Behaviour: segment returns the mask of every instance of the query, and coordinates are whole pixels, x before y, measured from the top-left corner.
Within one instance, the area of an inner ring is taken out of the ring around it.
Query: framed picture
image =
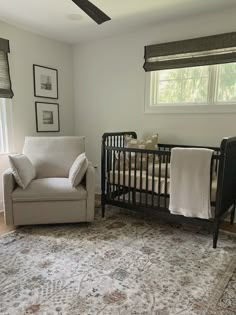
[[[36,120],[36,131],[39,132],[58,132],[60,131],[59,112],[59,104],[53,103],[35,102]]]
[[[36,97],[49,98],[54,99],[58,99],[58,71],[59,70],[50,68],[37,65],[34,64],[33,67],[34,88],[34,96]]]

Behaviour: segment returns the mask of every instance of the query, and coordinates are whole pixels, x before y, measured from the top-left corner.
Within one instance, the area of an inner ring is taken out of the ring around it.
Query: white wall
[[[60,133],[52,133],[51,135],[74,135],[74,100],[73,77],[73,57],[72,46],[45,38],[41,36],[28,32],[22,30],[2,22],[0,22],[0,37],[5,38],[10,40],[10,44],[11,52],[9,56],[10,60],[10,67],[13,90],[15,95],[13,99],[13,118],[15,151],[21,152],[25,135],[49,135],[48,133],[36,133],[35,112],[35,106],[34,102],[37,100],[44,102],[51,102],[59,103],[60,109],[60,125],[61,129]],[[58,69],[59,75],[59,99],[55,100],[35,98],[33,87],[33,63]],[[0,179],[2,174],[2,170],[7,166],[6,156],[0,156]],[[0,182],[0,209],[1,207],[2,191]]]
[[[147,133],[159,132],[162,142],[185,144],[218,145],[224,136],[236,135],[236,114],[180,114],[144,114],[145,73],[142,68],[145,45],[209,35],[214,34],[235,31],[236,27],[235,11],[226,12],[216,15],[198,17],[154,26],[132,33],[77,45],[74,50],[75,84],[75,102],[76,134],[86,135],[88,155],[92,162],[100,166],[100,147],[102,134],[107,131],[135,130],[140,137]]]

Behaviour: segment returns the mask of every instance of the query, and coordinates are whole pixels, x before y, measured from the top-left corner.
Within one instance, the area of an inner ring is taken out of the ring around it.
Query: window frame
[[[196,103],[186,102],[186,104],[182,103],[157,103],[150,104],[153,98],[151,94],[151,85],[154,82],[151,82],[152,72],[146,72],[145,83],[145,113],[150,114],[156,113],[165,114],[174,113],[172,114],[191,113],[236,113],[236,102],[222,101],[217,100],[217,90],[219,82],[219,65],[209,65],[209,72],[208,93],[207,102],[202,102]],[[156,75],[155,82],[156,90],[158,87],[158,75]],[[155,92],[155,98],[157,102],[157,92]]]

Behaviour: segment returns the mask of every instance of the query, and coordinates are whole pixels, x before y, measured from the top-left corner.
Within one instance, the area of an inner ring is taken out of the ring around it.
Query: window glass
[[[217,102],[231,102],[236,103],[236,63],[229,63],[227,64],[219,65],[218,68],[218,79],[217,98]]]
[[[151,76],[151,80],[155,80],[156,86],[152,85],[153,91],[150,91],[153,99],[153,104],[167,104],[206,103],[208,98],[209,72],[209,67],[205,66],[203,67],[199,67],[185,68],[152,72]]]

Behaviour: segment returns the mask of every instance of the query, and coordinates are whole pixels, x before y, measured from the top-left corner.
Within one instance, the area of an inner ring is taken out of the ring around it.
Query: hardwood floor
[[[229,232],[234,233],[236,234],[236,224],[235,222],[232,226],[229,222],[224,222],[221,226],[221,230],[224,230]]]
[[[9,226],[5,225],[4,219],[4,215],[2,211],[0,214],[0,235],[2,235],[12,231],[16,229],[16,227],[14,226]]]
[[[4,215],[2,211],[0,214],[0,235],[2,235],[12,231],[16,229],[16,227],[14,226],[6,226],[4,220]],[[234,233],[236,234],[236,224],[230,225],[230,223],[226,222],[225,223],[221,225],[221,230],[224,230],[229,232]]]

